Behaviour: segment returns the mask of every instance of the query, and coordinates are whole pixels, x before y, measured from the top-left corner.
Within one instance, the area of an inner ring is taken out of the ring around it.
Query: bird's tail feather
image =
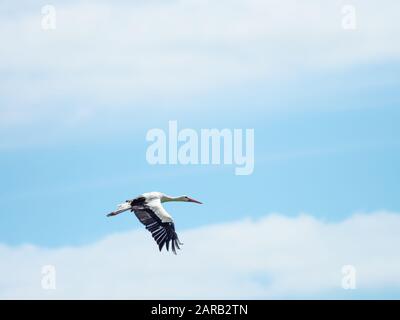
[[[120,204],[117,206],[117,210],[114,211],[108,214],[107,213],[107,217],[114,216],[131,209],[132,208],[130,202],[127,202]]]

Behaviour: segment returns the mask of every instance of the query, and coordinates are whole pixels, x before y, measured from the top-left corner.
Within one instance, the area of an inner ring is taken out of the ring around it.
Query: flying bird
[[[131,200],[127,200],[123,203],[117,206],[117,210],[112,212],[107,215],[109,217],[114,216],[129,210],[134,213],[141,223],[151,232],[152,236],[157,243],[160,251],[161,251],[165,244],[168,252],[169,250],[169,246],[171,241],[171,248],[174,254],[176,254],[176,248],[180,249],[179,245],[182,245],[175,230],[175,226],[171,215],[163,208],[162,203],[175,201],[178,202],[191,202],[201,204],[202,203],[187,196],[171,197],[159,192],[148,192],[150,193],[145,193]]]

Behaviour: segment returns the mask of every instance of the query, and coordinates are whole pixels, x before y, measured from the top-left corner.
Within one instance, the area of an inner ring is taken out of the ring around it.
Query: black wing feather
[[[162,222],[160,218],[155,214],[151,208],[143,204],[143,202],[139,201],[140,197],[131,201],[131,204],[135,203],[130,211],[133,211],[141,223],[145,226],[147,230],[151,232],[152,236],[157,243],[160,251],[161,251],[165,244],[168,252],[170,241],[172,244],[172,250],[175,255],[176,253],[176,248],[180,249],[179,244],[181,244],[177,235],[175,231],[175,227],[173,222]]]

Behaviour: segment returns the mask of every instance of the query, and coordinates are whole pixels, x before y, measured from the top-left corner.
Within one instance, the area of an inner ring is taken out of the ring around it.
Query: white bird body
[[[160,192],[147,192],[131,200],[127,200],[123,203],[118,205],[116,210],[106,216],[113,216],[129,210],[135,214],[141,223],[145,225],[147,230],[149,230],[159,246],[160,252],[165,244],[168,251],[169,251],[169,243],[172,242],[172,251],[176,254],[175,248],[180,249],[179,245],[182,244],[176,234],[172,216],[163,208],[162,203],[171,201],[192,202],[201,204],[202,203],[186,196],[174,197],[168,196]]]
[[[142,196],[146,198],[146,202],[147,204],[155,213],[161,220],[163,222],[173,222],[172,216],[165,210],[161,203],[163,202],[162,199],[166,196],[159,192],[150,192],[148,193],[144,193]]]

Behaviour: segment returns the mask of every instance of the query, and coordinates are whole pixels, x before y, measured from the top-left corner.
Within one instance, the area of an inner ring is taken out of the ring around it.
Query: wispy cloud
[[[398,58],[400,51],[400,44],[395,40],[400,30],[396,13],[400,6],[398,2],[389,0],[377,4],[373,1],[356,2],[358,24],[355,31],[344,31],[341,26],[343,1],[326,2],[321,0],[315,0],[300,4],[292,0],[283,1],[269,0],[206,1],[186,0],[182,1],[121,2],[112,4],[101,2],[56,2],[57,29],[49,31],[41,30],[41,8],[30,4],[25,10],[12,2],[7,3],[9,15],[3,14],[0,24],[1,51],[0,68],[2,72],[0,79],[0,93],[3,101],[0,110],[2,123],[25,125],[27,120],[40,121],[44,113],[46,118],[63,114],[61,118],[73,121],[90,115],[94,107],[87,104],[88,100],[99,108],[116,108],[127,105],[131,108],[136,100],[151,95],[184,95],[207,92],[211,89],[227,87],[261,78],[273,81],[286,76],[314,70],[340,68],[355,64]],[[70,101],[74,99],[80,100],[79,107]]]
[[[244,220],[179,232],[185,244],[177,257],[165,252],[159,253],[147,231],[135,231],[114,235],[93,244],[81,247],[50,249],[40,248],[28,245],[19,247],[0,246],[0,298],[239,298],[336,297],[345,293],[341,286],[343,265],[353,265],[356,269],[356,289],[350,293],[349,297],[367,292],[391,290],[400,290],[400,257],[397,253],[400,240],[400,214],[386,212],[377,212],[369,214],[357,214],[339,223],[328,223],[316,219],[309,215],[301,215],[295,218],[288,218],[279,214],[268,215],[259,220]],[[42,290],[41,285],[41,269],[43,265],[55,265],[57,290]]]

